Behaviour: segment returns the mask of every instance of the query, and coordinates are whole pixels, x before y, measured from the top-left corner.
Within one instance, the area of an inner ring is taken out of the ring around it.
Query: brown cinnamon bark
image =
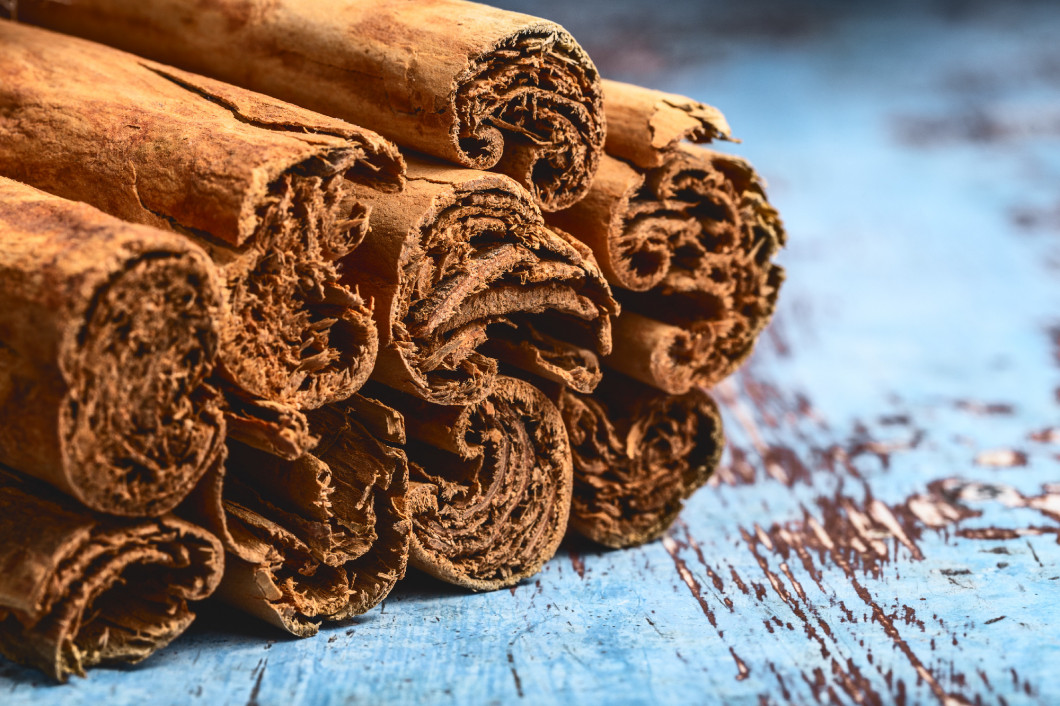
[[[412,160],[409,164],[407,188],[400,194],[380,195],[357,189],[357,196],[372,208],[372,231],[355,254],[344,263],[347,278],[373,299],[380,333],[380,352],[373,378],[410,394],[441,404],[463,404],[479,400],[487,393],[496,375],[496,356],[588,393],[600,378],[597,355],[610,352],[610,315],[617,311],[610,290],[591,255],[578,241],[546,228],[540,212],[518,184],[501,175]]]
[[[352,394],[370,373],[378,343],[366,300],[340,283],[337,262],[357,245],[366,231],[367,208],[349,194],[354,181],[368,189],[394,190],[400,187],[403,164],[395,147],[373,133],[277,101],[84,41],[5,21],[0,30],[0,173],[65,197],[88,202],[121,219],[174,230],[204,247],[218,263],[226,286],[228,312],[221,331],[220,371],[246,392],[276,402],[311,408]]]
[[[94,510],[123,515],[159,515],[173,508],[192,488],[223,448],[225,427],[218,393],[203,383],[216,361],[221,290],[211,262],[201,250],[178,236],[117,220],[83,204],[70,202],[0,176],[0,462],[46,481]]]
[[[225,417],[227,425],[228,438],[292,462],[308,453],[319,441],[310,431],[309,422],[304,412],[284,404],[246,398],[229,393]]]
[[[536,573],[555,554],[567,526],[572,485],[572,467],[567,436],[557,409],[540,390],[521,380],[500,376],[486,399],[468,406],[440,406],[380,388],[381,399],[405,415],[409,438],[407,446],[411,477],[409,499],[413,527],[410,560],[414,566],[444,581],[475,590],[491,590],[511,586]]]
[[[740,158],[692,147],[682,147],[672,154],[665,165],[646,175],[658,203],[694,219],[699,230],[695,239],[671,242],[675,258],[661,283],[650,291],[621,293],[620,300],[627,311],[653,317],[666,324],[711,337],[712,343],[701,348],[702,354],[688,359],[694,384],[708,387],[731,375],[750,356],[757,338],[773,316],[785,271],[771,260],[787,239],[777,211],[766,200],[763,184],[751,166]],[[618,369],[624,366],[616,360],[626,354],[626,339],[616,336],[615,353],[607,362]],[[662,377],[653,383],[662,390],[672,389]],[[638,361],[624,363],[627,368],[640,365]]]
[[[224,579],[217,593],[222,599],[299,637],[313,636],[322,621],[339,621],[364,613],[382,601],[405,572],[409,552],[410,522],[406,504],[408,469],[403,452],[382,444],[357,421],[345,403],[308,412],[311,432],[320,439],[313,451],[291,462],[235,442],[229,443],[230,459],[206,478],[185,507],[184,511],[220,536],[229,555]]]
[[[20,0],[18,19],[79,35],[271,95],[373,129],[403,145],[469,168],[501,170],[521,183],[545,211],[566,208],[585,195],[595,173],[604,138],[600,82],[595,66],[577,43],[562,27],[542,19],[459,0],[339,0],[328,4],[327,11],[298,0],[216,0],[190,7],[180,0],[63,0]]]
[[[139,662],[180,635],[195,618],[187,603],[207,597],[216,587],[222,575],[223,551],[217,539],[205,530],[169,515],[150,520],[121,520],[93,514],[47,487],[27,482],[0,468],[0,534],[4,539],[0,568],[0,652],[17,662],[36,667],[61,682],[70,674],[81,675],[95,665]]]
[[[608,124],[606,151],[613,156],[626,161],[642,169],[647,169],[662,166],[669,154],[683,142],[704,143],[716,140],[732,140],[731,130],[724,115],[716,108],[682,96],[611,80],[604,80],[602,84],[605,97],[605,113]]]
[[[589,195],[570,209],[549,216],[549,223],[568,230],[591,247],[624,310],[654,320],[648,324],[616,323],[614,353],[605,363],[669,393],[682,394],[694,384],[710,386],[732,373],[750,355],[755,340],[773,313],[784,271],[771,260],[787,238],[778,215],[766,199],[764,186],[751,166],[741,159],[681,143],[729,138],[729,127],[718,110],[677,96],[614,82],[605,82],[605,109],[609,122],[607,151]]]
[[[615,319],[613,327],[615,353],[606,359],[607,364],[614,369],[669,394],[685,394],[702,378],[702,371],[716,351],[715,336],[710,322],[692,318],[681,325],[672,325],[628,310]]]
[[[574,465],[574,494],[571,513],[571,528],[599,543],[616,548],[636,545],[658,538],[671,525],[688,497],[708,480],[718,464],[724,443],[721,418],[716,405],[707,393],[697,388],[678,396],[664,394],[619,375],[609,374],[593,396],[585,396],[557,387],[557,403],[569,434]]]

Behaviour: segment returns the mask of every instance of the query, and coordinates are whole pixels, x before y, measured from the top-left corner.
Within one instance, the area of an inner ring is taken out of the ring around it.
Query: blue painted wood
[[[1053,4],[926,3],[860,10],[814,2],[725,7],[700,3],[635,4],[595,1],[588,3],[527,3],[520,8],[556,17],[576,34],[609,73],[694,96],[723,107],[744,144],[737,148],[761,167],[792,234],[780,313],[748,369],[719,389],[731,445],[715,483],[696,495],[667,539],[633,551],[606,552],[572,540],[537,578],[509,591],[472,596],[422,578],[407,580],[382,606],[351,624],[299,642],[213,607],[189,634],[138,668],[99,671],[60,687],[9,663],[0,664],[0,704],[187,703],[217,704],[488,703],[964,703],[1045,704],[1060,701],[1060,544],[1060,366],[1060,45],[1060,6]]]

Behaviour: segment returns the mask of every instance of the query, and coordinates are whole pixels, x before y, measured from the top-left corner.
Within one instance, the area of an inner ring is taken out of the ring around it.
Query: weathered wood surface
[[[485,703],[927,703],[1046,704],[1060,701],[1060,120],[1060,6],[1053,4],[922,3],[897,11],[892,3],[859,13],[808,3],[814,14],[800,18],[797,3],[723,10],[703,3],[596,2],[526,4],[517,8],[555,17],[582,40],[606,73],[692,96],[722,106],[744,144],[738,149],[762,167],[792,235],[780,313],[748,369],[719,390],[731,440],[724,471],[692,500],[669,538],[638,550],[609,552],[571,541],[538,577],[510,591],[474,596],[422,579],[410,580],[379,608],[348,626],[323,630],[315,640],[294,641],[213,608],[191,633],[138,668],[100,671],[61,687],[5,662],[0,668],[0,704],[129,704],[151,702],[218,704]]]

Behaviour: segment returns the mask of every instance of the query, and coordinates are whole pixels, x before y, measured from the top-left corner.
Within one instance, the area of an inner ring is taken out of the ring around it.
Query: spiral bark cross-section
[[[229,444],[230,454],[226,464],[215,469],[185,505],[184,512],[219,535],[231,556],[218,594],[223,600],[298,637],[315,635],[321,623],[343,620],[365,612],[382,601],[405,572],[409,551],[411,527],[406,501],[409,471],[402,451],[384,445],[359,423],[348,408],[340,403],[308,412],[310,430],[319,441],[311,452],[291,461],[235,442]]]
[[[120,221],[83,204],[67,201],[0,177],[0,333],[0,462],[45,480],[97,511],[123,515],[159,515],[171,509],[185,496],[221,452],[225,430],[219,395],[204,382],[213,369],[218,349],[221,290],[212,263],[199,248],[174,235]]]
[[[566,529],[570,507],[572,471],[568,441],[559,412],[543,393],[528,383],[501,376],[486,399],[468,406],[441,407],[392,392],[382,398],[405,415],[409,437],[410,485],[409,498],[413,527],[410,563],[440,579],[475,590],[492,590],[513,585],[537,572],[553,556]]]
[[[462,404],[480,399],[489,389],[497,373],[497,357],[587,392],[599,381],[598,356],[610,352],[610,316],[617,310],[608,286],[590,254],[581,245],[547,228],[538,209],[512,180],[499,175],[414,162],[410,163],[408,185],[403,194],[381,197],[358,193],[372,207],[373,231],[344,267],[348,278],[375,299],[381,346],[374,378],[403,391],[440,404]]]
[[[648,199],[657,204],[662,219],[680,219],[693,225],[671,241],[672,260],[657,286],[647,292],[624,292],[621,301],[628,311],[656,317],[669,325],[692,331],[702,331],[713,340],[690,364],[695,385],[712,386],[732,373],[749,357],[757,337],[773,315],[784,275],[783,269],[771,261],[787,239],[777,211],[767,202],[763,184],[751,166],[740,158],[693,147],[678,148],[665,165],[647,176]],[[616,335],[616,350],[621,346]]]
[[[370,373],[379,346],[368,303],[354,290],[342,285],[337,261],[358,246],[367,228],[366,210],[345,197],[346,184],[341,167],[347,162],[314,158],[273,182],[258,214],[258,224],[247,247],[221,269],[228,285],[231,316],[224,332],[221,361],[222,372],[241,389],[263,398],[311,408],[355,393]],[[310,176],[313,169],[326,170],[322,176]]]
[[[60,424],[64,453],[71,483],[88,506],[122,514],[158,514],[175,506],[191,489],[218,450],[223,434],[213,392],[201,387],[218,349],[214,322],[218,307],[203,290],[202,262],[187,256],[152,256],[131,263],[98,295],[78,339],[79,345],[66,356],[66,372],[72,386],[61,411]]]
[[[458,121],[454,127],[465,166],[481,169],[496,168],[520,182],[544,211],[565,209],[585,196],[597,171],[605,134],[598,74],[585,53],[570,35],[552,23],[541,23],[508,38],[496,48],[480,57],[466,75],[458,78],[454,104]]]
[[[606,151],[590,193],[570,209],[549,215],[549,223],[574,234],[591,248],[626,315],[639,315],[640,320],[618,318],[615,325],[614,352],[604,364],[671,394],[684,394],[694,385],[711,386],[735,371],[749,356],[758,335],[772,316],[784,273],[772,260],[787,238],[778,214],[766,198],[764,184],[749,163],[739,158],[686,144],[728,139],[731,131],[722,114],[713,108],[682,97],[605,80],[605,111],[610,121]]]
[[[724,443],[721,418],[714,402],[705,392],[697,389],[680,396],[667,395],[617,376],[608,378],[594,396],[582,396],[564,389],[559,392],[558,405],[569,433],[575,470],[571,520],[572,528],[597,542],[612,547],[632,546],[658,538],[676,518],[686,499],[709,479],[720,459]]]
[[[0,559],[0,651],[13,660],[36,667],[61,682],[70,674],[84,675],[84,670],[95,665],[138,662],[169,643],[189,626],[194,617],[188,602],[208,597],[220,581],[224,554],[216,537],[191,524],[168,515],[152,520],[126,521],[95,515],[57,494],[0,470],[0,533],[5,539]]]

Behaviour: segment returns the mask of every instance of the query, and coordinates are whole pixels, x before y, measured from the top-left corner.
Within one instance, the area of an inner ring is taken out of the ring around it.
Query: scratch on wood
[[[584,579],[586,570],[583,558],[572,547],[569,551],[569,555],[572,566],[580,579]]]
[[[1044,566],[1034,549],[1033,545],[1032,545],[1029,540],[1026,543],[1034,559],[1040,566]]]
[[[676,542],[670,535],[663,537],[662,543],[665,549],[672,559],[679,575],[690,591],[700,606],[702,611],[713,627],[717,628],[717,620],[707,601],[703,596],[701,586],[687,566],[683,559],[679,555],[679,548]]]
[[[260,706],[258,699],[260,692],[265,668],[268,662],[267,658],[262,660],[260,660],[255,670],[257,674],[255,682],[247,702],[246,701],[246,706]]]
[[[1005,403],[987,403],[971,400],[958,400],[956,403],[957,408],[973,414],[982,416],[1005,415],[1011,415],[1016,411],[1013,405]]]
[[[520,699],[524,698],[524,693],[522,687],[521,680],[515,666],[513,653],[509,650],[507,656],[517,693]]]
[[[1019,450],[1003,448],[1004,449],[993,449],[981,452],[975,457],[975,463],[981,466],[1005,468],[1006,467],[1019,467],[1026,466],[1028,462],[1028,458],[1027,454]]]
[[[1043,443],[1060,444],[1060,428],[1050,427],[1035,431],[1029,434],[1029,439],[1036,442]]]
[[[750,670],[745,663],[736,653],[734,649],[730,645],[729,650],[736,664],[737,670],[736,681],[742,681],[746,679],[750,676]]]

